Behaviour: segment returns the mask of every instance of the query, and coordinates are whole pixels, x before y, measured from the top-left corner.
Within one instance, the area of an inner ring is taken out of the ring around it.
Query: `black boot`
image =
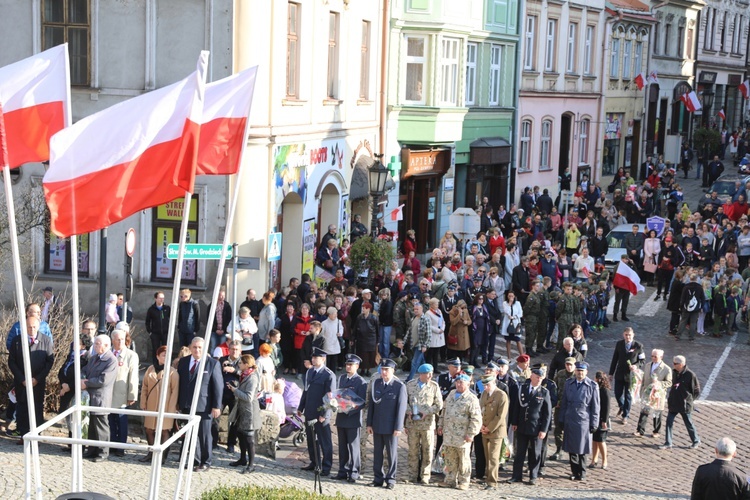
[[[243,474],[252,473],[256,471],[256,469],[254,465],[248,465],[240,472]]]
[[[243,466],[247,466],[247,462],[244,456],[244,454],[239,460],[232,462],[229,463],[230,466],[235,467]]]

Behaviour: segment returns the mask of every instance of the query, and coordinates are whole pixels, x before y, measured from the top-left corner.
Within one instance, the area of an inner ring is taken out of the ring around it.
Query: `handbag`
[[[450,346],[457,345],[458,343],[458,339],[457,335],[449,334],[448,333],[446,341],[448,345],[452,345]]]
[[[655,273],[657,269],[657,265],[655,263],[647,262],[645,263],[644,264],[644,271],[650,273]]]
[[[518,331],[518,327],[514,325],[513,321],[511,321],[508,326],[506,330],[506,331],[509,336],[513,336],[517,335]]]

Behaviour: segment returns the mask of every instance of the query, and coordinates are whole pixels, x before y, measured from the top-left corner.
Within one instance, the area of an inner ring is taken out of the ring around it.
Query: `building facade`
[[[640,75],[649,76],[648,65],[649,36],[654,19],[651,15],[649,6],[637,0],[607,0],[606,7],[607,18],[605,31],[608,37],[603,62],[602,76],[605,82],[603,124],[602,130],[601,173],[607,183],[612,175],[620,168],[624,168],[637,176],[637,167],[641,162],[640,158],[644,102],[647,87],[639,89],[635,79]]]
[[[397,187],[388,197],[388,208],[403,206],[403,220],[398,223],[387,221],[388,227],[404,235],[407,229],[415,229],[418,252],[435,247],[449,225],[449,217],[455,207],[476,207],[486,195],[495,207],[507,203],[509,195],[513,122],[516,103],[516,79],[519,0],[469,0],[461,3],[448,0],[405,0],[392,3],[388,42],[388,85],[387,150],[401,150],[400,156],[393,159],[400,164]]]
[[[520,188],[537,185],[553,194],[558,191],[558,179],[567,171],[572,175],[572,189],[585,176],[597,181],[601,174],[602,129],[601,124],[603,81],[602,74],[603,62],[602,57],[606,38],[604,0],[559,2],[555,0],[531,0],[526,2],[520,44],[520,89],[517,136],[519,141],[515,158],[517,163],[516,184]]]
[[[72,117],[75,121],[142,93],[174,83],[194,71],[200,50],[210,50],[208,81],[231,75],[232,59],[231,51],[233,7],[232,0],[174,0],[131,2],[112,0],[34,0],[23,2],[0,0],[0,29],[12,44],[6,44],[0,56],[2,66],[62,43],[68,42],[71,70]],[[136,229],[137,239],[133,277],[135,286],[131,306],[140,315],[153,301],[154,290],[170,289],[176,272],[181,272],[184,285],[200,291],[213,283],[216,265],[210,261],[186,261],[183,269],[177,270],[165,254],[165,245],[178,241],[180,222],[185,208],[179,199],[160,207],[142,211],[109,228],[106,270],[99,265],[102,245],[100,232],[78,236],[78,248],[71,248],[69,239],[59,239],[51,233],[47,224],[30,226],[21,239],[23,263],[26,290],[31,289],[33,280],[40,285],[51,285],[59,293],[68,289],[71,272],[71,255],[77,256],[80,278],[80,298],[82,314],[94,315],[98,312],[99,281],[106,277],[108,292],[122,292],[125,288],[125,266],[124,238],[129,227]],[[192,242],[217,242],[223,236],[227,179],[222,177],[201,177],[196,179],[194,199],[190,209],[189,234]],[[31,199],[37,211],[45,209],[41,186],[45,168],[43,164],[27,164],[14,171],[14,196],[17,205]],[[4,286],[3,300],[10,301],[12,287]],[[6,258],[2,275],[11,276]]]

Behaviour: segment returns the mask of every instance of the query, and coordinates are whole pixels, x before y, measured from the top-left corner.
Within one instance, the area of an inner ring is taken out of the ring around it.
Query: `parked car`
[[[620,261],[622,255],[626,253],[624,246],[624,242],[626,235],[632,233],[632,229],[633,225],[638,225],[639,229],[639,232],[643,232],[646,226],[645,224],[620,224],[611,230],[606,236],[608,244],[608,251],[605,255],[605,268],[611,272],[616,264]]]
[[[717,197],[721,202],[722,205],[730,201],[736,192],[737,181],[742,186],[750,179],[750,175],[726,174],[728,175],[723,175],[716,180],[705,195],[700,198],[698,205],[698,211],[703,211],[704,207],[711,199],[711,192],[716,191],[718,195]]]

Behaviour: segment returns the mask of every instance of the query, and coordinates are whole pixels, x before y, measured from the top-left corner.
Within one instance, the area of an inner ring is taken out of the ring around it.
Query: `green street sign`
[[[184,260],[194,260],[198,259],[203,260],[218,260],[221,258],[222,248],[222,244],[185,244],[184,255]],[[177,259],[179,254],[179,244],[169,244],[167,247],[167,259]],[[233,252],[232,245],[227,246],[227,259],[233,258]]]

